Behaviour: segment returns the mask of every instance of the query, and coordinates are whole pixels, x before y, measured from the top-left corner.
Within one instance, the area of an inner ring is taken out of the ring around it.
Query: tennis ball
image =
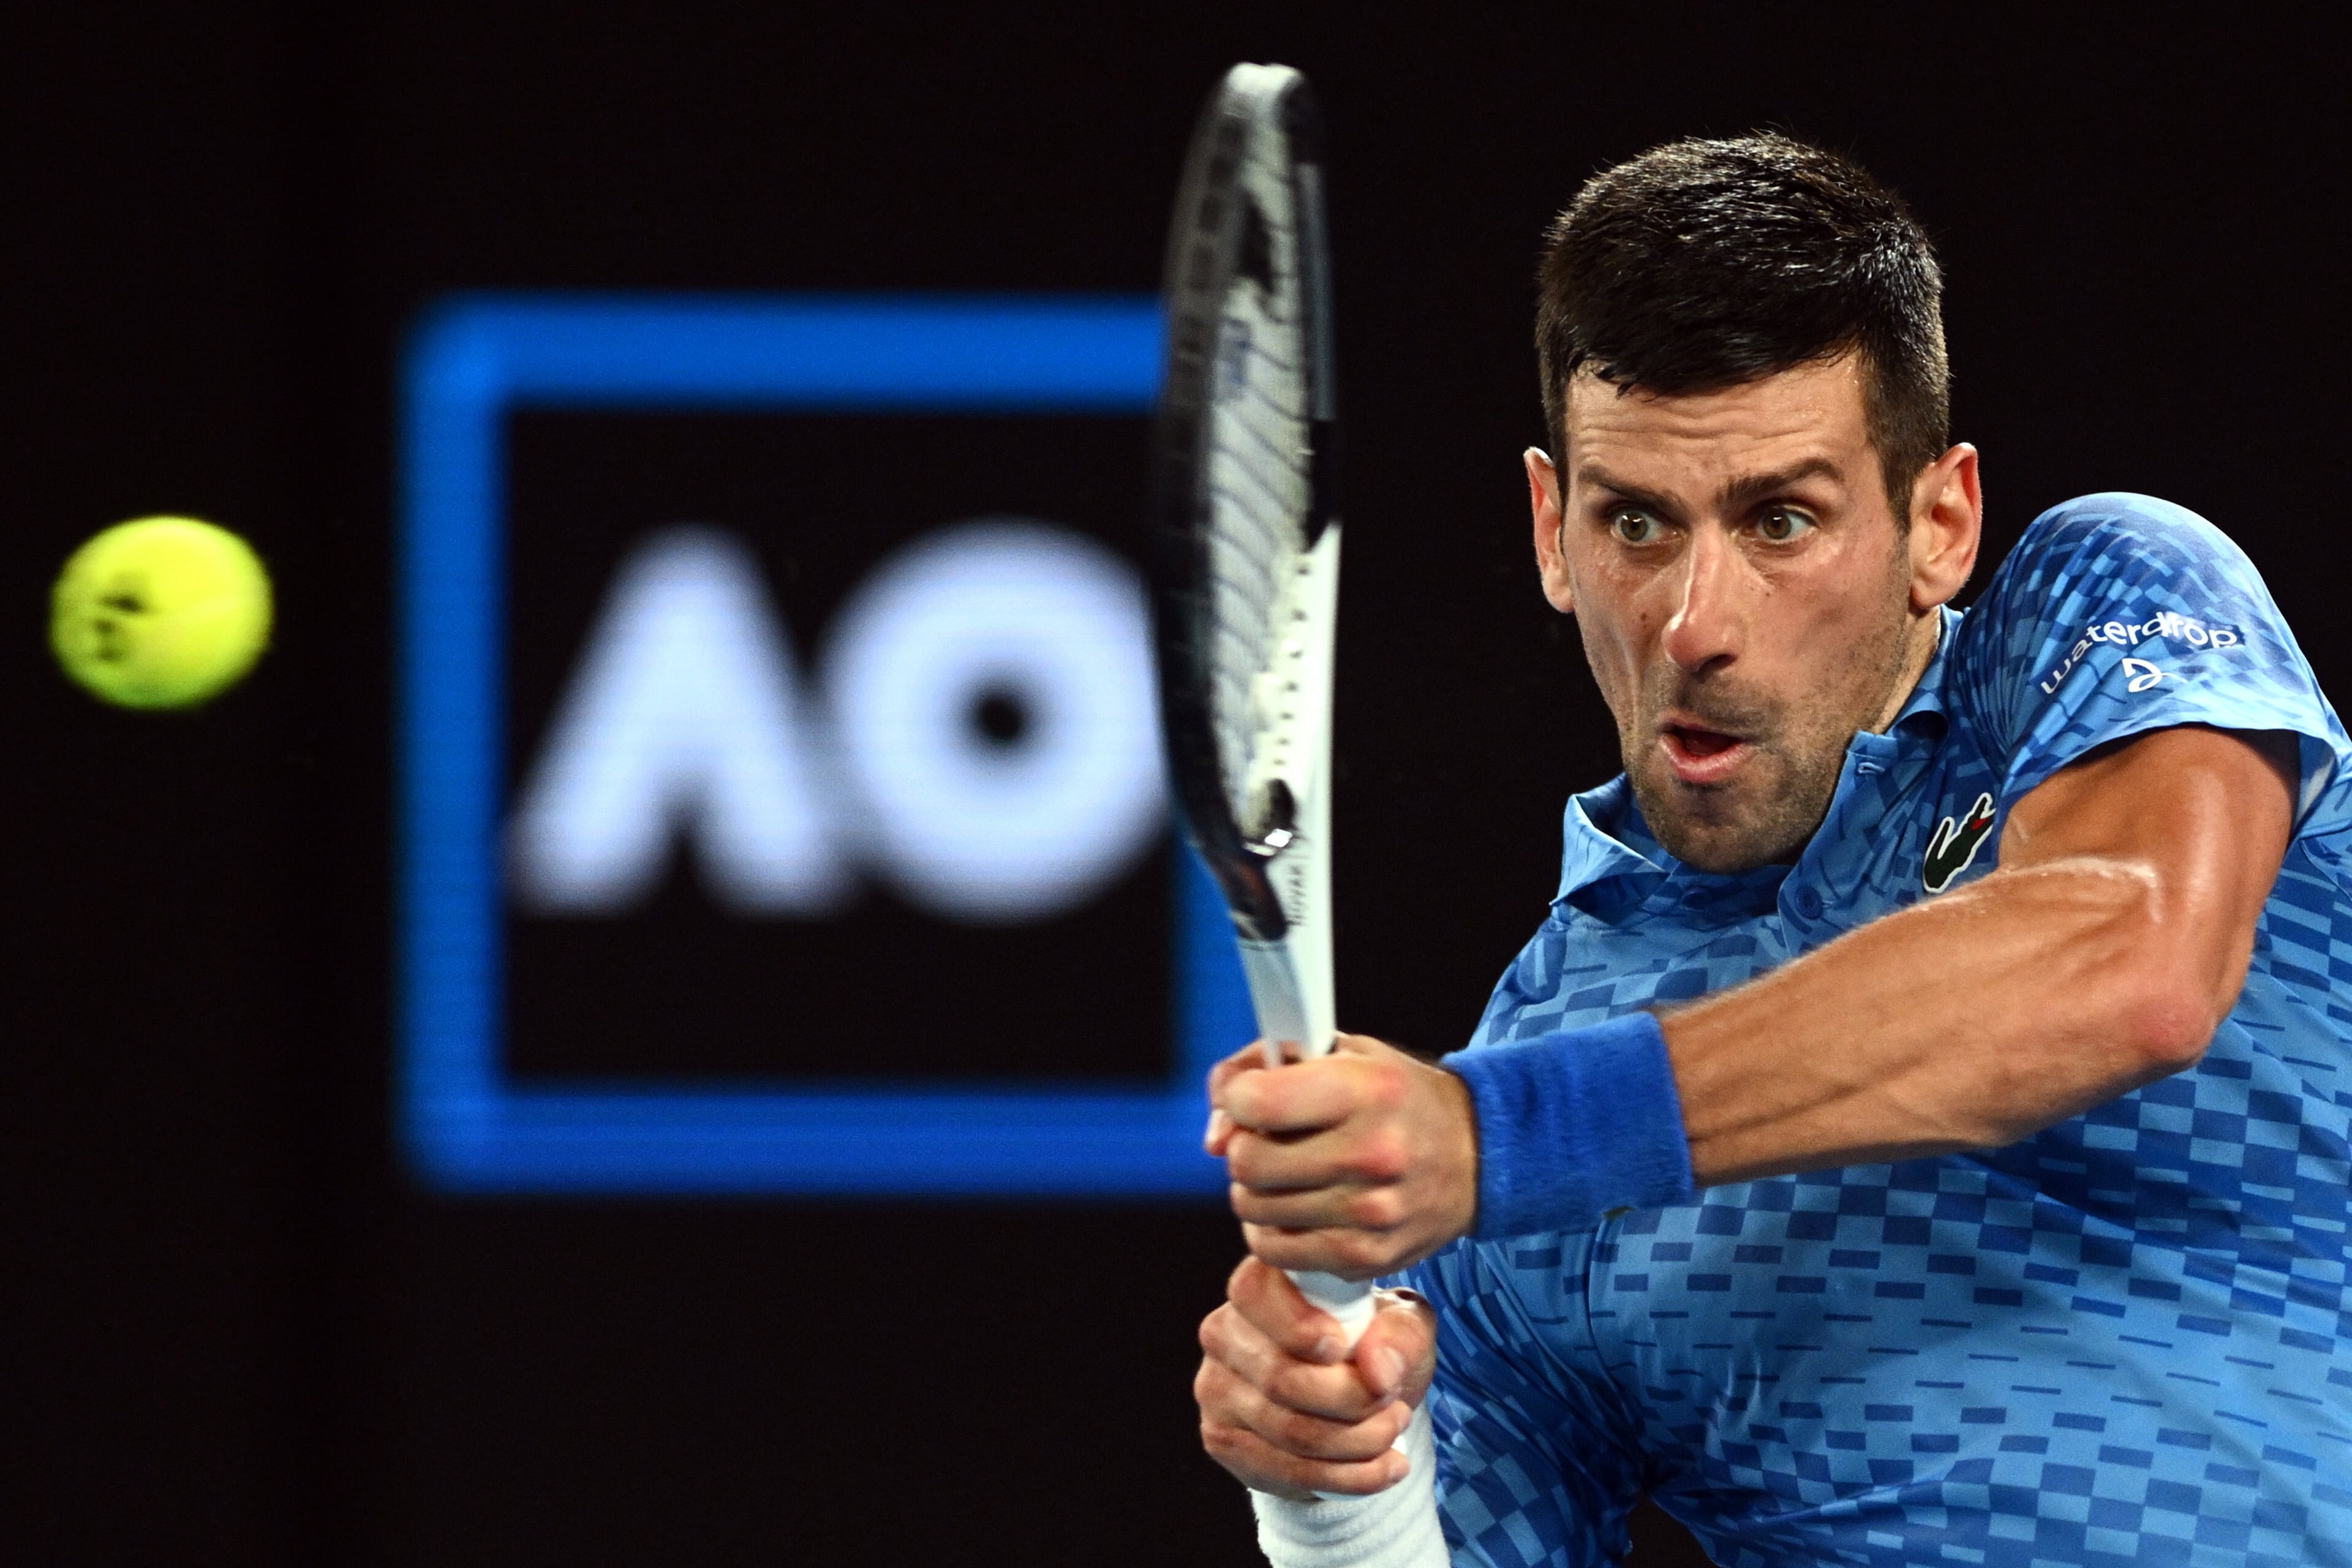
[[[50,644],[69,677],[105,701],[132,709],[179,709],[201,704],[232,686],[251,668],[267,645],[272,620],[272,591],[262,563],[243,539],[211,523],[180,517],[152,517],[120,523],[97,534],[69,557],[53,592]]]

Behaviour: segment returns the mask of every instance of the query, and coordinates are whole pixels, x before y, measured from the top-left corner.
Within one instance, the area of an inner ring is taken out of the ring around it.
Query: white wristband
[[[1385,1491],[1367,1497],[1297,1502],[1263,1492],[1251,1492],[1258,1525],[1259,1543],[1272,1568],[1447,1568],[1449,1559],[1435,1509],[1433,1484],[1435,1453],[1426,1403],[1415,1412],[1401,1444],[1410,1464],[1407,1477]]]

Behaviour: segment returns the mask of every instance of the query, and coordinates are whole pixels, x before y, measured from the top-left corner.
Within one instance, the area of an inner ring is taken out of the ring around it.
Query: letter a
[[[680,829],[695,837],[706,884],[720,901],[748,913],[814,915],[838,902],[852,884],[828,834],[829,812],[810,746],[791,654],[751,556],[735,541],[717,531],[681,527],[655,535],[622,565],[537,763],[523,787],[510,828],[509,863],[518,902],[540,913],[617,914],[654,890]]]

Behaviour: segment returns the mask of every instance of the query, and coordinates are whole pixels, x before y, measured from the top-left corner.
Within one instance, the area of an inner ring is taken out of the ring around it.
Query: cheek
[[[1642,638],[1637,629],[1615,616],[1580,606],[1577,622],[1585,658],[1602,696],[1613,711],[1623,714],[1629,696],[1639,689],[1642,666]]]
[[[1874,558],[1850,563],[1851,571],[1808,592],[1801,590],[1782,595],[1788,608],[1772,640],[1784,649],[1801,649],[1817,682],[1865,681],[1881,674],[1892,649],[1899,649],[1907,605],[1903,581],[1884,571],[1884,563]]]

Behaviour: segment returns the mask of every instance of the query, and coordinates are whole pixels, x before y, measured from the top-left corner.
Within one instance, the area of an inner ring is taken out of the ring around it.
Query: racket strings
[[[1210,645],[1213,718],[1224,787],[1234,820],[1254,837],[1265,830],[1269,783],[1288,769],[1283,741],[1292,716],[1280,670],[1305,542],[1304,523],[1311,495],[1309,405],[1296,206],[1287,174],[1286,147],[1279,132],[1262,125],[1255,137],[1239,182],[1256,212],[1250,232],[1265,236],[1265,268],[1258,279],[1237,278],[1223,303],[1208,446]]]

